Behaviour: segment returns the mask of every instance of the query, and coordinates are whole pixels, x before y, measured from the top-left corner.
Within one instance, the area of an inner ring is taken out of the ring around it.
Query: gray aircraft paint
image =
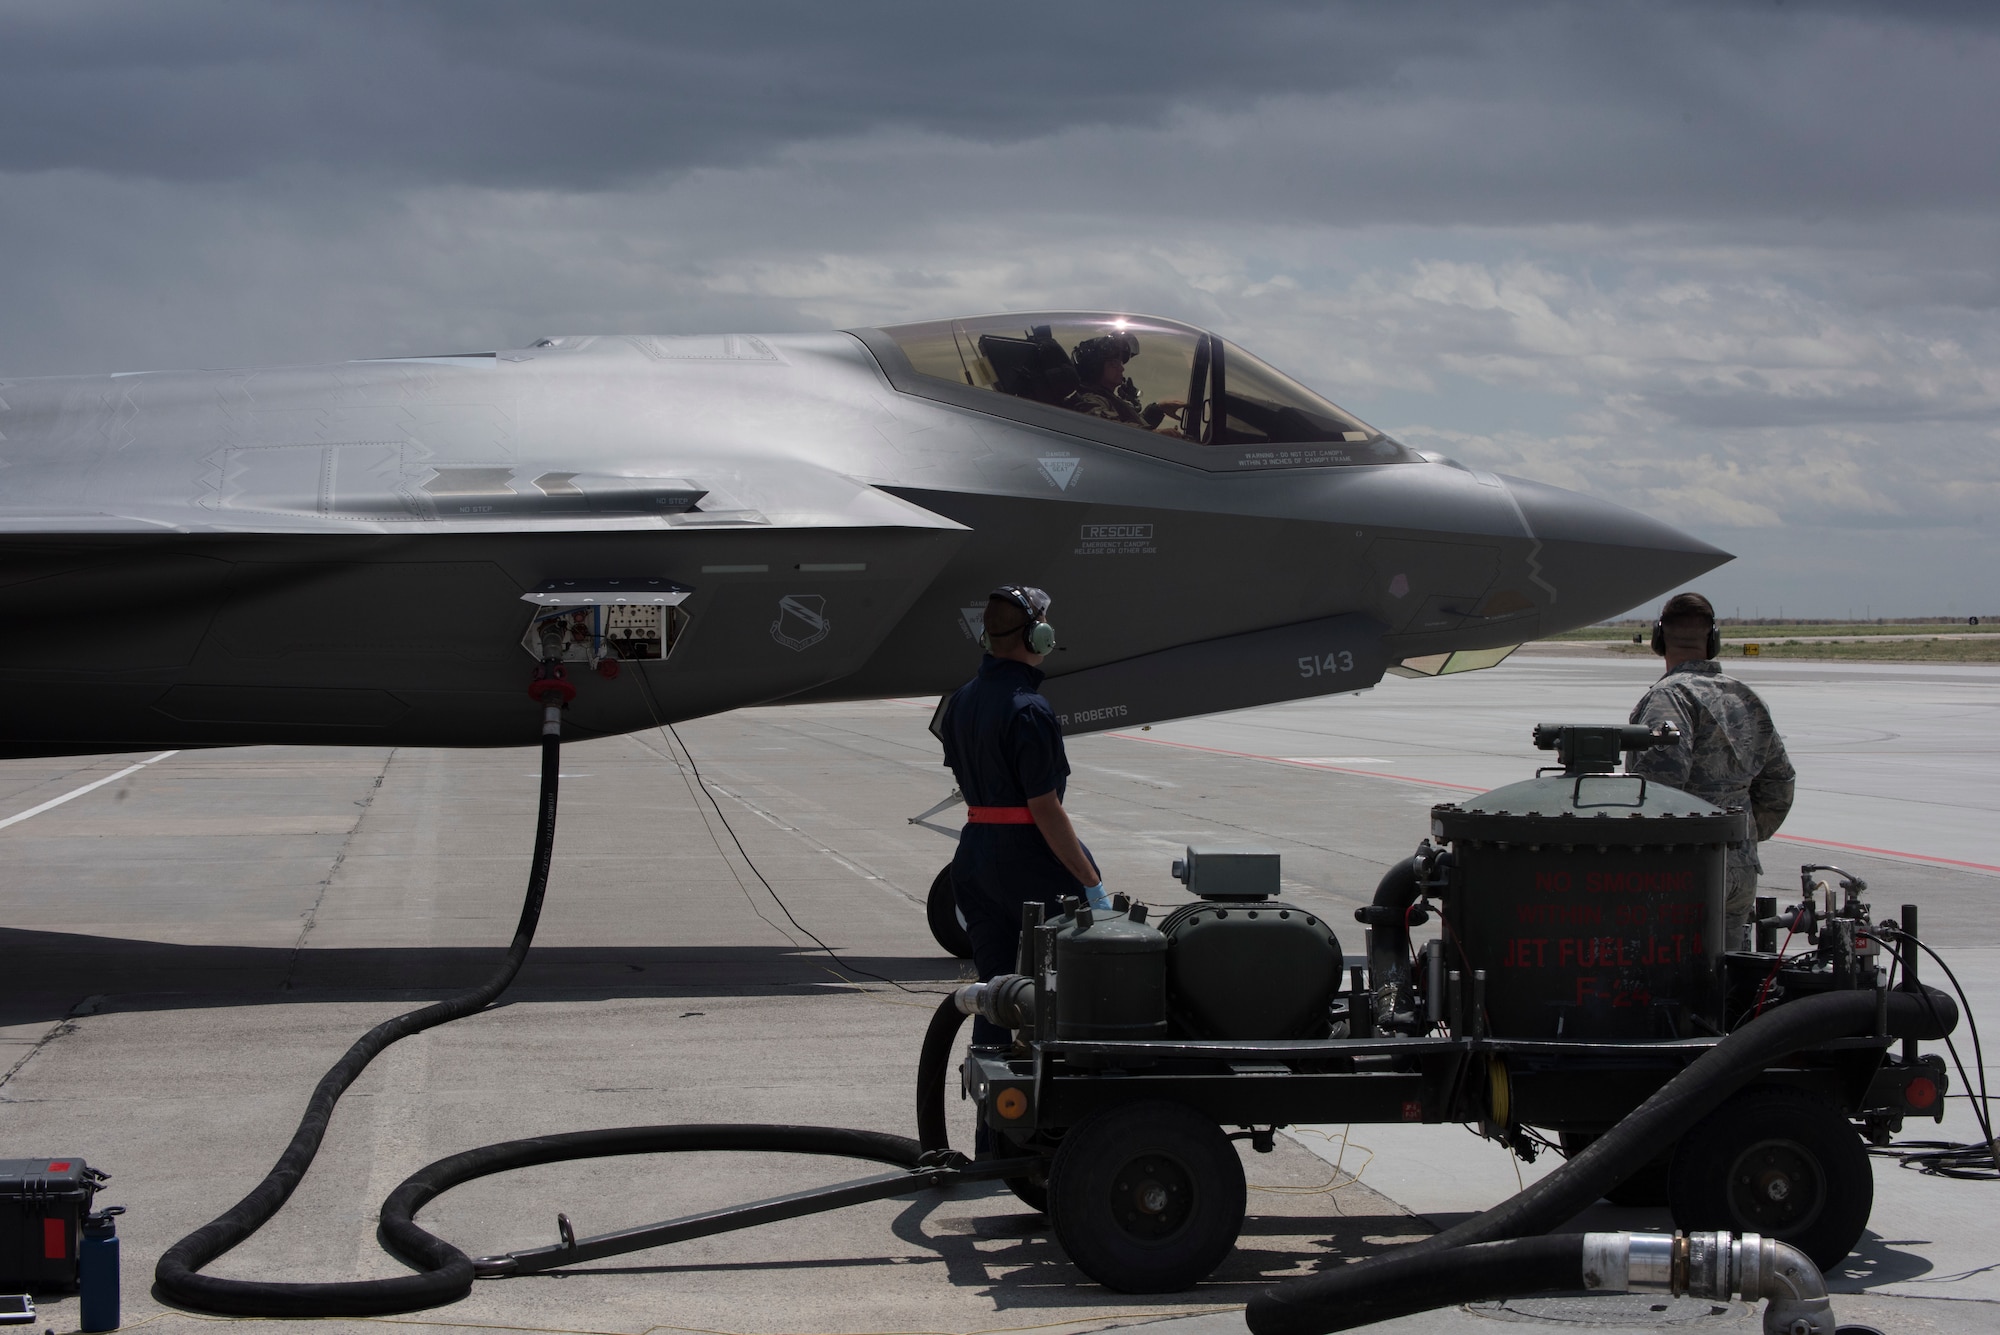
[[[10,629],[0,669],[11,702],[0,753],[22,755],[270,742],[508,746],[534,739],[522,594],[553,578],[660,577],[692,586],[686,630],[665,660],[628,663],[615,681],[583,673],[569,720],[572,735],[605,735],[756,703],[935,693],[958,684],[973,667],[969,613],[992,585],[1019,580],[1049,588],[1062,646],[1049,658],[1050,690],[1078,731],[1365,687],[1402,658],[1519,642],[1610,615],[1719,564],[1727,556],[1646,516],[1548,486],[1471,471],[1447,461],[1224,471],[1119,443],[1124,428],[1059,411],[993,413],[993,395],[884,370],[881,334],[565,338],[495,354],[388,359],[314,367],[0,381],[0,618]],[[1300,677],[1297,658],[1346,652],[1354,670]]]

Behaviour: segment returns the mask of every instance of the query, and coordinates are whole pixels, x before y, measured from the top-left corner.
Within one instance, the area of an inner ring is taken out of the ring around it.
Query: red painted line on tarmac
[[[1926,863],[2000,873],[2000,866],[1881,848],[1795,835],[1778,834],[1773,837],[1785,841],[1873,854]]]
[[[1388,780],[1421,786],[1471,792],[1489,791],[1479,787],[1388,773],[1383,771],[1318,764],[1303,760],[1199,745],[1123,732],[1105,734],[1117,738],[1237,758],[1247,759],[1317,771],[1338,773]],[[1784,841],[1864,853],[1929,864],[1957,867],[2000,874],[2000,866],[1796,835],[1780,834],[1774,837]]]
[[[1378,770],[1351,768],[1313,763],[1305,760],[1230,750],[1121,732],[1106,734],[1112,737],[1201,752],[1286,765],[1317,771],[1358,775],[1434,788],[1442,788],[1476,793],[1488,790],[1479,787],[1393,774]]]

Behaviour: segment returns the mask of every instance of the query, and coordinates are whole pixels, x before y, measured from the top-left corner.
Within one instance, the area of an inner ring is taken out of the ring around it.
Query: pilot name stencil
[[[1079,546],[1073,551],[1076,556],[1099,556],[1153,555],[1158,553],[1154,541],[1154,526],[1149,523],[1081,524]]]
[[[786,594],[779,599],[779,617],[771,624],[770,635],[775,642],[796,652],[805,650],[826,638],[831,629],[831,623],[825,614],[825,600],[823,596],[808,594]]]
[[[1077,456],[1052,455],[1039,457],[1036,464],[1048,481],[1060,491],[1066,491],[1078,474],[1082,460]]]

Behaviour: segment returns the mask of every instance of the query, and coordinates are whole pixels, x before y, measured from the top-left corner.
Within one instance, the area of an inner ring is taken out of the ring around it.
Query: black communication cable
[[[1950,966],[1924,940],[1906,935],[1898,926],[1885,922],[1877,927],[1878,938],[1889,949],[1899,972],[1905,970],[1902,954],[1888,941],[1892,939],[1914,945],[1944,971],[1957,997],[1971,1036],[1979,1078],[1977,1096],[1973,1094],[1973,1083],[1949,1033],[1943,1037],[1983,1135],[1984,1145],[1941,1141],[1896,1142],[1872,1151],[1882,1157],[1895,1157],[1904,1166],[1935,1175],[1975,1180],[2000,1180],[2000,1144],[1995,1141],[1981,1040],[1970,1000]]]
[[[887,983],[911,995],[947,996],[951,993],[909,987],[898,981],[859,967],[841,959],[837,953],[814,933],[801,924],[778,893],[751,858],[715,797],[714,792],[701,773],[691,751],[671,723],[662,723],[662,727],[674,738],[698,786],[709,802],[745,863],[771,896],[792,926],[808,938],[836,964],[852,972]]]
[[[691,750],[679,734],[673,723],[665,719],[657,704],[645,675],[640,673],[641,694],[656,726],[672,737],[702,794],[706,797],[742,859],[794,928],[809,939],[837,966],[890,985],[910,995],[933,996],[949,996],[950,992],[908,987],[902,983],[845,961],[819,937],[800,923],[783,899],[751,858],[700,770]]]

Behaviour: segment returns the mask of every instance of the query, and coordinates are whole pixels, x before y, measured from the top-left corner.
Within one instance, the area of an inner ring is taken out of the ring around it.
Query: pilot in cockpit
[[[1081,385],[1062,406],[1100,418],[1157,430],[1169,415],[1179,421],[1185,409],[1181,400],[1163,400],[1141,407],[1138,389],[1126,375],[1127,363],[1139,354],[1138,336],[1125,330],[1087,339],[1076,346],[1073,358]]]

